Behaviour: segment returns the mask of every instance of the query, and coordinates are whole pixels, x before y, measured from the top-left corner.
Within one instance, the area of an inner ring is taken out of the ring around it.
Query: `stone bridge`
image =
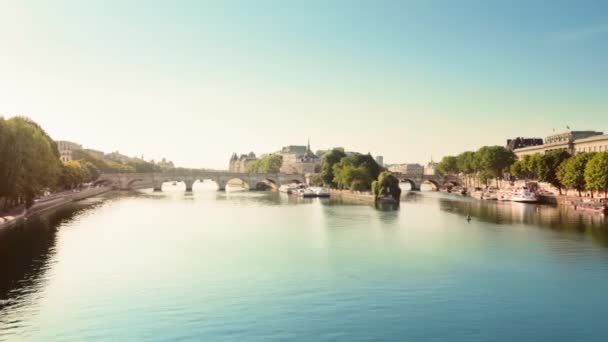
[[[193,185],[197,181],[211,180],[218,184],[218,190],[225,190],[227,182],[234,180],[239,180],[243,182],[244,186],[250,189],[258,189],[260,186],[278,188],[280,185],[292,183],[307,183],[306,175],[300,174],[270,173],[239,173],[219,171],[191,170],[171,170],[167,171],[154,173],[130,173],[102,174],[99,178],[96,183],[103,183],[112,185],[117,188],[122,190],[148,188],[152,188],[156,191],[161,191],[163,182],[184,182],[186,185],[186,191],[192,191]]]
[[[422,184],[425,183],[430,183],[437,189],[444,186],[453,186],[462,184],[460,177],[456,176],[425,175],[421,174],[413,174],[393,173],[394,176],[398,178],[402,182],[408,182],[411,186],[411,190],[415,191],[419,191]]]

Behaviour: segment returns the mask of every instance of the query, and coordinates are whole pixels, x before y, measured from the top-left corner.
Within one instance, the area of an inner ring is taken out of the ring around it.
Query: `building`
[[[80,150],[82,149],[82,145],[73,142],[67,141],[56,141],[60,156],[60,160],[63,162],[71,161],[72,159],[72,152],[76,150]]]
[[[174,169],[174,165],[172,161],[167,161],[166,158],[162,158],[162,160],[161,161],[156,163],[162,170],[167,170]]]
[[[576,140],[574,144],[574,154],[581,152],[603,152],[608,151],[608,135],[602,134]]]
[[[516,138],[507,140],[506,148],[512,151],[519,148],[542,145],[543,143],[543,139],[539,138],[528,138],[518,137]]]
[[[513,151],[518,158],[528,155],[532,155],[538,153],[543,154],[550,151],[559,150],[563,150],[573,155],[579,152],[607,151],[608,142],[608,135],[604,135],[603,132],[593,131],[568,131],[562,133],[550,135],[546,137],[544,143],[545,144],[514,149]]]
[[[375,160],[378,165],[382,167],[384,166],[383,158],[384,157],[379,155],[375,157]]]
[[[292,145],[283,147],[279,153],[282,157],[282,164],[280,170],[283,173],[298,173],[302,174],[311,173],[315,173],[321,164],[321,158],[310,150],[310,140],[306,146]]]
[[[390,172],[400,173],[404,174],[408,174],[423,175],[424,173],[424,168],[422,165],[415,163],[405,163],[403,164],[398,164],[388,165],[387,167]]]
[[[436,175],[437,163],[435,162],[431,159],[431,160],[424,168],[423,174],[426,175]]]
[[[232,154],[229,164],[229,172],[242,173],[247,173],[247,165],[253,161],[258,160],[256,156],[252,151],[248,154],[242,154],[240,157],[235,153]]]

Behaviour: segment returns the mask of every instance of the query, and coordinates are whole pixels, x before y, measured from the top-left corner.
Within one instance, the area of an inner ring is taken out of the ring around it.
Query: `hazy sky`
[[[164,156],[183,166],[225,168],[232,152],[273,152],[288,144],[305,144],[309,136],[313,149],[342,146],[352,150],[384,155],[387,162],[420,162],[488,144],[502,144],[511,136],[544,136],[569,125],[572,129],[595,129],[608,131],[608,2],[602,1],[216,1],[0,0],[0,113],[7,117],[23,113],[41,124],[54,138],[76,141],[88,147],[157,159]]]

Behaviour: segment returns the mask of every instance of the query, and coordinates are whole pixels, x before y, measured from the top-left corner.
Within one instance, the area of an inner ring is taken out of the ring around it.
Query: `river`
[[[608,341],[604,321],[608,310],[608,225],[601,216],[572,214],[553,207],[510,203],[486,203],[441,193],[406,193],[399,210],[383,211],[364,205],[352,205],[317,199],[297,199],[273,192],[218,192],[202,187],[189,194],[169,184],[163,194],[149,191],[106,195],[84,201],[32,220],[19,227],[0,231],[0,341],[156,341],[179,340],[210,341],[290,340],[503,341]]]

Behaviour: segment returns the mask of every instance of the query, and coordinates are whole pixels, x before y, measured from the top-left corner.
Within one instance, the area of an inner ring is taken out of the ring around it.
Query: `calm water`
[[[485,203],[433,193],[406,195],[399,211],[379,211],[370,206],[347,205],[321,200],[297,200],[275,193],[219,193],[202,189],[190,195],[171,189],[158,195],[150,192],[106,196],[88,201],[29,222],[26,226],[0,232],[0,340],[53,341],[279,340],[540,341],[608,341],[605,321],[608,314],[608,225],[598,216],[567,216],[556,208],[504,203]],[[467,212],[473,216],[470,223],[465,219]]]

